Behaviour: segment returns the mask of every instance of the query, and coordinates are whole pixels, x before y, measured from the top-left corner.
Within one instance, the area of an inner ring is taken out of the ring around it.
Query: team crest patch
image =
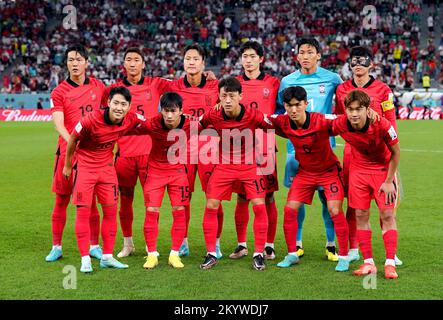
[[[320,84],[319,87],[319,92],[320,94],[324,94],[326,93],[326,89],[324,84]]]
[[[266,99],[269,97],[270,91],[268,88],[264,88],[263,91],[263,97]]]
[[[96,93],[95,95],[94,91],[91,91],[91,100],[95,100],[96,98]]]
[[[148,89],[146,93],[146,98],[148,101],[152,100],[152,94],[150,89]]]
[[[212,97],[209,95],[205,95],[205,100],[206,106],[212,106]]]

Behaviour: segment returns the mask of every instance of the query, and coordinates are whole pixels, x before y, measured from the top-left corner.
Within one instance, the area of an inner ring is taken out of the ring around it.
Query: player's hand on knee
[[[378,195],[380,195],[382,191],[383,192],[385,193],[385,203],[389,205],[395,202],[396,194],[394,183],[391,182],[391,183],[384,182],[381,186],[378,192]]]

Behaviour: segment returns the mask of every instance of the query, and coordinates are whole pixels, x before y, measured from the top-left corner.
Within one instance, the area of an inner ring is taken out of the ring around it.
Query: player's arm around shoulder
[[[160,115],[155,116],[151,118],[146,118],[142,115],[138,113],[133,112],[126,114],[127,120],[130,124],[127,131],[122,135],[150,135],[154,132],[155,122]]]

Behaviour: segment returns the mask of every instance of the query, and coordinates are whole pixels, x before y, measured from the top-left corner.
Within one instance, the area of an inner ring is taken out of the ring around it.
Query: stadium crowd
[[[94,76],[108,85],[122,75],[121,61],[124,48],[135,45],[143,45],[148,75],[178,78],[182,76],[183,64],[180,50],[187,44],[198,42],[209,51],[207,66],[221,66],[219,77],[239,73],[241,69],[238,57],[238,49],[243,42],[253,38],[263,44],[267,51],[267,58],[264,64],[265,71],[280,77],[293,72],[297,67],[294,51],[296,41],[302,34],[310,34],[318,38],[322,48],[322,66],[340,74],[344,80],[349,79],[351,75],[347,59],[350,47],[357,45],[369,45],[373,49],[375,66],[373,73],[377,78],[398,89],[408,89],[414,86],[414,74],[419,82],[424,74],[436,79],[443,87],[443,72],[438,62],[443,60],[443,37],[434,41],[430,38],[428,47],[419,51],[421,0],[393,1],[375,0],[378,16],[377,29],[364,30],[364,1],[323,1],[319,2],[270,0],[237,2],[211,0],[197,3],[189,0],[136,2],[119,0],[75,3],[77,16],[76,25],[78,29],[66,29],[64,24],[54,22],[63,20],[66,16],[61,10],[73,1],[42,2],[31,0],[24,0],[19,6],[12,2],[0,2],[0,8],[2,40],[0,46],[0,72],[13,65],[13,72],[3,75],[1,91],[13,93],[43,91],[51,90],[66,77],[63,65],[63,53],[68,43],[79,42],[87,44]]]

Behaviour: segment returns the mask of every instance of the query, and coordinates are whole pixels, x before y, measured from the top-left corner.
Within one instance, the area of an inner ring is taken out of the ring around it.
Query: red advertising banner
[[[50,110],[46,109],[0,109],[0,121],[14,121],[12,122],[21,121],[52,121],[52,115]]]
[[[413,107],[411,111],[410,109],[406,107],[400,107],[399,110],[399,119],[402,120],[427,120],[431,119],[433,120],[437,120],[442,119],[443,115],[441,107],[433,107],[429,108],[419,107]]]

